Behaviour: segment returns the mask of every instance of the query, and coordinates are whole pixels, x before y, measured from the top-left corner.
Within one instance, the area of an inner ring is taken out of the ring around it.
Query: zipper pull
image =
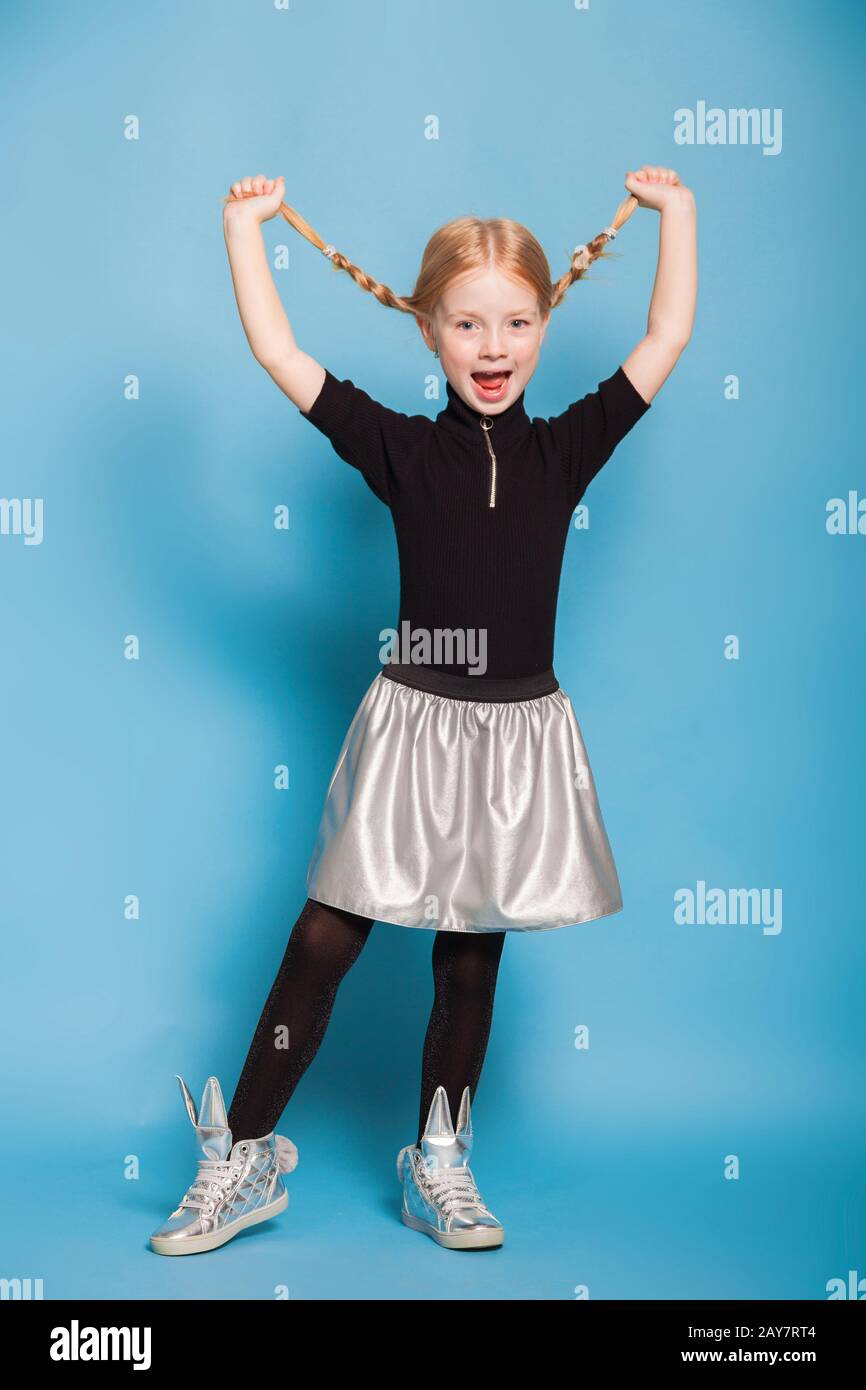
[[[484,433],[485,440],[489,454],[491,463],[490,472],[490,486],[489,507],[495,506],[496,481],[496,457],[491,445],[489,436],[489,432],[493,424],[493,420],[486,415],[481,417],[480,423]]]

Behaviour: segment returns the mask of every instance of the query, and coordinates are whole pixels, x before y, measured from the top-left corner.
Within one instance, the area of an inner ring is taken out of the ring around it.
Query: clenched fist
[[[625,185],[629,193],[635,197],[640,207],[661,211],[668,203],[693,197],[691,191],[681,184],[679,177],[673,169],[644,165],[637,172],[627,171]]]
[[[284,198],[285,182],[283,175],[272,180],[262,174],[254,176],[247,176],[232,184],[230,194],[224,201],[224,218],[243,217],[251,217],[254,221],[261,223],[273,217],[277,212]]]

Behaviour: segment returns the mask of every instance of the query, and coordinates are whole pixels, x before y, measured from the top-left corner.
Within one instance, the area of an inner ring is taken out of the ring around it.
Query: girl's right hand
[[[254,176],[247,176],[232,184],[230,195],[224,200],[224,217],[237,216],[251,217],[260,224],[276,215],[284,198],[285,184],[283,175],[271,180],[261,174]]]

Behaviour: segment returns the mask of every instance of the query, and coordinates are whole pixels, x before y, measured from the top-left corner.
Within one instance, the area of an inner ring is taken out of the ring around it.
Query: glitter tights
[[[257,1138],[274,1130],[292,1093],[317,1052],[328,1026],[338,986],[360,953],[373,926],[373,920],[308,898],[291,932],[284,956],[263,1008],[227,1116],[233,1138]],[[418,1137],[419,1141],[436,1087],[444,1085],[455,1125],[463,1088],[468,1085],[473,1104],[491,1027],[495,989],[505,932],[476,933],[435,931],[432,953],[434,999],[423,1048]]]

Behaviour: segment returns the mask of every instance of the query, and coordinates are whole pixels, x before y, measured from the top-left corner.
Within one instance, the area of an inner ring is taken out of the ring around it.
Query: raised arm
[[[628,172],[625,187],[637,198],[639,206],[660,212],[659,257],[648,317],[647,333],[622,363],[624,372],[645,401],[650,402],[669,375],[691,337],[697,295],[696,207],[693,192],[680,184],[678,176],[672,169],[645,166],[636,173]]]
[[[235,295],[244,331],[255,359],[301,411],[309,411],[321,391],[325,378],[325,368],[297,346],[269,267],[260,224],[276,214],[284,195],[283,177],[273,180],[257,175],[240,180],[232,185],[231,195],[224,205],[223,226]]]

